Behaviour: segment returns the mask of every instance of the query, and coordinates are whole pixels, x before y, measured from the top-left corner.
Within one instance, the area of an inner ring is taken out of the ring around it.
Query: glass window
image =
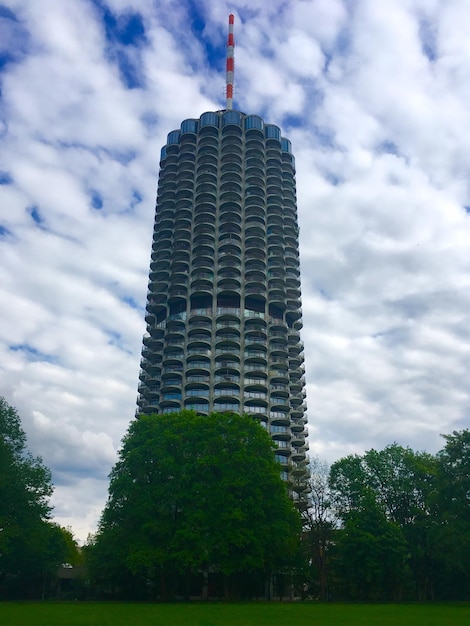
[[[291,153],[292,149],[290,140],[289,140],[285,138],[281,138],[281,149],[286,152]]]
[[[181,132],[189,132],[196,133],[197,131],[197,127],[198,123],[197,120],[193,119],[187,119],[182,122],[181,127]]]
[[[174,130],[169,133],[167,137],[167,145],[178,144],[179,142],[180,135],[180,131],[178,130]]]
[[[241,115],[239,112],[233,111],[227,111],[223,116],[223,126],[226,126],[230,124],[235,124],[241,126]]]
[[[262,130],[263,128],[263,121],[261,117],[254,115],[250,115],[245,118],[245,130],[254,129],[258,129]]]
[[[167,150],[165,145],[163,148],[162,146],[160,160],[164,160],[165,159],[167,155]]]
[[[213,126],[218,127],[219,125],[219,116],[214,112],[207,112],[203,114],[202,114],[200,118],[200,125],[201,127],[208,126]]]
[[[265,134],[266,138],[273,138],[279,140],[281,139],[281,133],[280,129],[276,125],[268,124],[266,125],[265,126]]]

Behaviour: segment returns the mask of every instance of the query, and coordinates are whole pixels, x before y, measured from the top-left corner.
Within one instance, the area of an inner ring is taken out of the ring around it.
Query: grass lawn
[[[317,625],[322,626],[467,626],[470,622],[470,603],[422,604],[328,604],[306,603],[253,603],[239,604],[221,603],[163,604],[71,602],[67,603],[33,602],[0,602],[0,625],[5,626],[136,626],[144,625],[161,626],[281,626]]]

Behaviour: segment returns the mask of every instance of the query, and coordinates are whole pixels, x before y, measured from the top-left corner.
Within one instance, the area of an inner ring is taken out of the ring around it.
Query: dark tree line
[[[50,471],[45,467],[40,457],[35,457],[28,452],[26,438],[17,411],[0,397],[0,598],[41,598],[47,594],[56,577],[58,566],[63,563],[77,560],[76,544],[69,530],[62,528],[51,521],[49,498],[53,491]]]
[[[190,596],[248,598],[297,595],[323,600],[399,601],[404,600],[468,600],[470,596],[470,430],[464,430],[444,436],[445,446],[435,455],[392,444],[382,450],[344,457],[330,466],[312,459],[306,483],[286,485],[281,479],[269,434],[252,417],[229,414],[199,416],[189,410],[163,416],[143,416],[131,423],[110,477],[109,496],[96,533],[82,550],[88,572],[86,584],[90,597],[146,599],[167,599]],[[76,565],[81,558],[71,532],[51,522],[51,476],[41,459],[30,454],[17,412],[0,397],[0,598],[38,598],[52,595],[58,566],[66,561]]]
[[[393,444],[381,451],[371,450],[362,455],[350,455],[334,463],[329,472],[317,464],[312,467],[308,507],[304,513],[304,546],[309,562],[311,578],[311,592],[315,597],[358,600],[447,599],[469,599],[470,590],[470,430],[465,430],[445,436],[445,447],[435,456]]]

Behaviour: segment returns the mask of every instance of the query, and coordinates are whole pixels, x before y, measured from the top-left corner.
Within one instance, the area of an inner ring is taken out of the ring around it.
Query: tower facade
[[[295,163],[289,140],[283,138],[277,126],[265,123],[260,117],[232,110],[205,113],[198,119],[184,119],[180,129],[169,133],[166,146],[162,147],[146,312],[147,331],[143,340],[138,403],[138,413],[167,413],[187,408],[202,413],[231,411],[252,415],[269,431],[277,447],[275,453],[285,479],[304,470],[307,442],[303,345],[299,333],[302,326],[295,177]]]

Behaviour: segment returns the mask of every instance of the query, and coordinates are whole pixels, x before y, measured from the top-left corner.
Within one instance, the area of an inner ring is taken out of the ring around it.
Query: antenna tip
[[[234,24],[234,14],[230,14],[229,17],[229,24]]]

